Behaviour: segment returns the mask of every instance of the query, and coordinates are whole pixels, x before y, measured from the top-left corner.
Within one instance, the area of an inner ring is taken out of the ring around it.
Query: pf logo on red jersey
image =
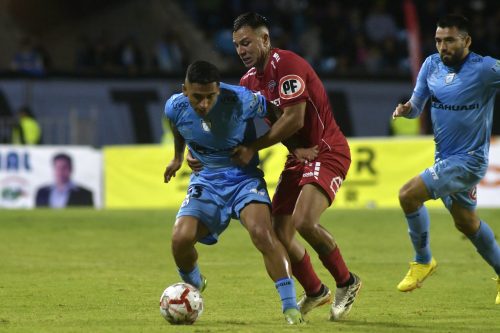
[[[301,95],[305,89],[305,84],[301,77],[297,75],[287,75],[282,77],[279,84],[280,90],[280,97],[283,99],[291,99]]]

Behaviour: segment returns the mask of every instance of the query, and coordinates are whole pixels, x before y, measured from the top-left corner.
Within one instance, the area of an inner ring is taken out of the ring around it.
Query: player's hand
[[[319,152],[317,144],[316,146],[308,148],[297,148],[293,150],[293,153],[297,159],[299,159],[302,163],[306,163],[312,161],[317,157]]]
[[[255,150],[253,148],[242,145],[240,145],[233,149],[232,160],[232,162],[240,166],[244,166],[248,164],[254,155],[255,154]]]
[[[190,150],[189,149],[187,155],[186,159],[188,166],[195,172],[200,172],[202,169],[202,163],[194,157],[192,155]]]
[[[407,115],[411,110],[412,107],[410,101],[409,101],[404,104],[400,103],[399,103],[395,109],[392,115],[392,118],[395,119],[395,118]]]
[[[164,182],[167,183],[171,180],[172,177],[175,177],[177,171],[181,168],[182,163],[183,162],[175,159],[173,159],[167,166],[165,171],[164,174]]]

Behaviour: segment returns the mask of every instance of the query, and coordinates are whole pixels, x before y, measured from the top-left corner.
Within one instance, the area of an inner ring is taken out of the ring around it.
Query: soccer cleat
[[[327,286],[323,285],[323,293],[320,295],[315,297],[307,296],[305,292],[297,304],[301,312],[304,316],[313,309],[322,305],[327,304],[332,302],[332,296],[331,292]]]
[[[496,277],[498,278],[493,278],[497,283],[497,294],[495,302],[495,304],[500,305],[500,275],[498,276]]]
[[[284,314],[286,322],[291,325],[296,325],[300,324],[304,322],[304,320],[301,313],[300,312],[297,308],[289,308],[284,311]]]
[[[355,300],[361,288],[362,284],[361,280],[358,276],[351,272],[352,277],[354,278],[354,282],[352,284],[345,287],[339,288],[336,289],[335,295],[333,303],[331,307],[330,316],[330,320],[335,321],[339,320],[347,316],[350,311]]]
[[[203,275],[201,275],[201,286],[199,288],[200,292],[202,292],[206,289],[207,285],[207,280],[205,276]]]
[[[434,272],[437,267],[437,262],[433,257],[430,263],[426,264],[422,264],[417,262],[411,262],[409,271],[403,279],[397,286],[398,290],[405,292],[411,291],[422,286],[423,281]]]

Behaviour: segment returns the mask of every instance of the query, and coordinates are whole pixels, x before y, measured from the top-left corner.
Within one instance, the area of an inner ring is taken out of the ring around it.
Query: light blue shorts
[[[218,237],[228,226],[231,218],[240,219],[240,213],[246,205],[252,202],[264,203],[270,206],[271,202],[267,190],[265,181],[262,176],[262,172],[258,169],[252,173],[245,173],[241,169],[233,168],[218,171],[202,172],[198,174],[192,173],[187,194],[178,212],[177,217],[184,216],[194,216],[209,229],[210,234],[198,242],[209,245],[214,244],[218,241]]]
[[[476,186],[486,173],[487,164],[481,163],[477,157],[459,155],[455,155],[438,161],[432,166],[426,169],[420,174],[425,184],[430,195],[434,199],[442,198],[441,199],[449,211],[453,202],[455,202],[461,206],[474,211],[477,204]]]

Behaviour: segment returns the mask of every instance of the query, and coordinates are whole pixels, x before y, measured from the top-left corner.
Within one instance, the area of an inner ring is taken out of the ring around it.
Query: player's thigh
[[[280,176],[272,202],[272,212],[274,216],[279,216],[292,215],[296,201],[300,192],[300,182],[303,174],[302,170],[303,166],[298,162],[294,164],[287,163]]]
[[[418,175],[409,180],[408,182],[403,185],[399,192],[399,199],[403,202],[409,200],[421,202],[424,202],[430,199],[429,191],[424,181],[420,175]]]
[[[328,194],[324,190],[318,183],[308,183],[303,186],[298,197],[292,219],[293,219],[295,225],[305,223],[314,223],[318,222],[321,215],[330,205]]]
[[[272,218],[273,228],[278,237],[283,244],[284,244],[286,248],[291,241],[295,234],[295,229],[292,218],[291,214],[285,215],[273,215]]]
[[[177,246],[183,244],[194,244],[200,239],[204,237],[208,234],[208,230],[206,226],[199,222],[199,217],[186,215],[177,218],[173,227],[172,238],[172,245]]]
[[[241,222],[246,229],[250,231],[259,229],[272,230],[271,214],[269,204],[261,202],[255,202],[255,201],[248,204],[241,210],[240,214],[240,218]]]

